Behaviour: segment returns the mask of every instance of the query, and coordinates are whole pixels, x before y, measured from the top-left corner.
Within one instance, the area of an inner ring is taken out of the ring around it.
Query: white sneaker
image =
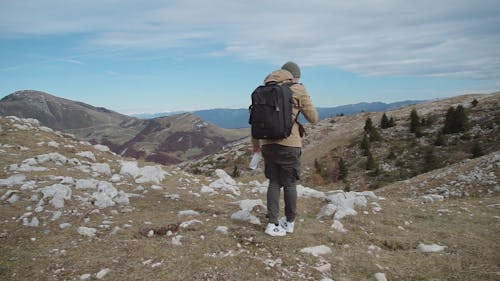
[[[265,233],[271,236],[284,236],[286,235],[286,231],[279,225],[277,226],[273,223],[268,223],[268,224],[266,228]]]
[[[286,219],[286,217],[282,217],[279,221],[280,226],[288,233],[293,233],[294,231],[294,222],[288,222]]]

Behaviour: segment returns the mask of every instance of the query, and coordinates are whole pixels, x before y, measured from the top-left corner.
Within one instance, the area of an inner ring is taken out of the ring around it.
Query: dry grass
[[[320,279],[322,274],[313,268],[327,262],[331,264],[331,272],[324,274],[335,280],[371,280],[375,272],[385,272],[390,280],[498,280],[500,247],[496,242],[500,227],[498,220],[499,209],[486,206],[498,203],[499,195],[479,198],[451,199],[440,203],[423,205],[409,198],[393,196],[386,190],[387,199],[379,202],[383,210],[375,215],[367,208],[368,214],[362,214],[342,220],[348,232],[343,235],[330,230],[332,219],[316,220],[316,215],[323,204],[319,199],[299,199],[299,214],[296,232],[283,238],[268,237],[263,232],[263,227],[235,221],[229,218],[238,208],[223,195],[214,197],[189,195],[188,190],[168,190],[181,195],[179,202],[164,198],[161,191],[148,192],[145,197],[132,200],[133,212],[111,215],[108,210],[89,215],[90,221],[86,226],[98,228],[98,238],[84,238],[76,233],[76,227],[83,224],[79,216],[65,216],[64,221],[74,225],[64,231],[58,228],[58,222],[50,222],[45,226],[37,228],[25,227],[10,221],[26,209],[23,204],[1,205],[1,228],[7,235],[1,238],[0,274],[4,280],[25,280],[35,278],[39,280],[77,280],[83,273],[95,273],[104,268],[112,268],[107,280],[289,280]],[[144,229],[190,220],[197,219],[203,222],[188,230],[180,230],[182,246],[172,246],[171,236],[144,237],[140,232]],[[334,252],[321,260],[300,252],[301,248],[326,244]],[[421,242],[429,244],[435,243],[448,246],[444,253],[420,253],[415,248]],[[114,226],[132,225],[111,236],[110,229],[99,228],[103,220],[112,220]],[[193,217],[179,217],[177,212],[187,209],[197,210],[201,215]],[[230,230],[228,236],[215,232],[216,226],[227,226]],[[278,266],[271,267],[265,263],[282,258]],[[370,245],[376,245],[381,250],[369,250]],[[242,198],[256,197],[252,194],[245,194]],[[449,210],[440,215],[439,209]],[[156,263],[162,263],[157,267],[151,267]]]
[[[419,187],[419,193],[431,187],[429,177],[419,177],[409,182],[400,182],[376,192],[387,199],[378,201],[383,211],[376,213],[372,212],[371,199],[367,208],[357,208],[359,214],[341,220],[348,233],[338,233],[331,228],[332,218],[317,220],[316,216],[325,203],[319,199],[299,198],[296,232],[283,238],[268,237],[263,232],[265,226],[236,221],[229,217],[239,209],[233,202],[243,199],[262,199],[265,203],[265,194],[254,194],[249,186],[241,186],[242,196],[233,199],[223,193],[213,196],[202,194],[198,196],[201,186],[214,179],[200,177],[200,183],[179,181],[184,176],[181,171],[174,172],[173,167],[163,167],[173,175],[162,182],[163,190],[153,190],[146,184],[147,194],[135,190],[137,183],[117,184],[118,189],[143,195],[132,198],[129,206],[116,206],[93,212],[94,207],[67,200],[62,217],[56,221],[49,220],[54,209],[46,203],[44,212],[36,214],[42,224],[38,227],[25,227],[18,218],[38,203],[28,200],[33,192],[28,189],[19,193],[21,200],[12,204],[5,201],[0,201],[0,280],[80,280],[81,274],[95,274],[105,268],[111,269],[105,280],[320,280],[325,277],[335,280],[373,280],[375,272],[385,272],[389,280],[498,280],[500,273],[500,247],[498,241],[500,230],[500,208],[493,205],[500,203],[500,193],[472,193],[474,197],[466,197],[429,204],[422,204],[408,193],[407,186],[427,181],[429,185]],[[119,172],[118,156],[97,152],[91,147],[78,145],[74,140],[43,132],[31,133],[25,131],[7,132],[5,124],[0,124],[4,130],[0,135],[2,144],[20,144],[31,149],[26,151],[19,147],[9,148],[0,154],[0,179],[13,175],[8,170],[8,165],[21,163],[24,159],[53,151],[72,157],[79,151],[91,150],[97,155],[98,162],[109,163],[113,172]],[[89,174],[64,166],[46,163],[52,170],[27,174],[28,180],[36,180],[38,188],[58,182],[47,177],[51,175],[90,178]],[[170,235],[145,236],[149,229],[174,225],[197,218],[201,222],[188,229],[182,229]],[[301,248],[324,245],[332,248],[332,253],[319,257],[301,253]],[[416,248],[420,242],[448,246],[443,253],[421,253]],[[76,233],[79,226],[95,227],[98,231],[96,238],[87,238]],[[53,149],[36,144],[50,140],[76,146]],[[246,175],[237,181],[264,180],[262,175]],[[179,211],[192,210],[199,212],[199,216],[179,216]],[[332,269],[320,273],[315,267],[330,263]],[[173,245],[172,238],[182,234],[182,246]],[[226,226],[230,230],[227,235],[214,230],[219,226]],[[179,200],[166,199],[165,194],[179,194]],[[475,162],[471,161],[458,174],[473,168]],[[64,222],[71,223],[71,227],[61,230],[58,225]],[[265,213],[256,212],[261,221],[265,223]],[[95,178],[106,181],[110,178],[102,175]],[[0,186],[0,195],[10,188]],[[313,187],[324,192],[330,191],[325,187]],[[121,229],[112,234],[115,225]]]

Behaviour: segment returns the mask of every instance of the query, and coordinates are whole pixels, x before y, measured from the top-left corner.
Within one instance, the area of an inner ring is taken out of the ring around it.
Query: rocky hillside
[[[326,186],[304,184],[298,187],[298,214],[294,233],[280,238],[267,236],[263,232],[266,222],[266,183],[259,172],[245,173],[239,178],[232,178],[225,170],[213,168],[209,176],[190,174],[175,166],[164,166],[122,157],[110,151],[106,146],[91,144],[40,125],[37,120],[12,117],[0,117],[0,256],[0,280],[307,280],[498,280],[498,239],[500,211],[500,156],[497,150],[477,158],[466,160],[395,183],[375,191],[347,192]],[[230,149],[235,153],[243,152],[248,143],[241,142]],[[312,134],[317,129],[311,129],[311,143],[316,139]],[[308,144],[309,153],[317,152]],[[341,121],[323,124],[340,125]]]
[[[373,190],[393,182],[403,180],[474,157],[494,152],[500,150],[500,92],[487,95],[467,95],[432,101],[404,107],[385,112],[388,119],[392,118],[394,125],[387,128],[381,129],[381,120],[384,112],[364,113],[351,116],[341,116],[325,119],[314,125],[306,125],[307,135],[305,139],[302,159],[303,173],[302,182],[316,186],[327,186],[334,189],[355,190]],[[215,167],[224,169],[231,174],[244,176],[253,174],[247,170],[251,155],[251,148],[248,140],[226,147],[225,151],[206,157],[196,162],[187,163],[186,166],[196,173],[208,172]],[[456,108],[460,105],[464,107],[467,118],[464,130],[454,133],[440,134],[446,122],[446,115],[450,107]],[[367,119],[371,120],[377,138],[367,135],[369,150],[373,162],[371,167],[367,167],[368,157],[366,150],[361,148],[364,136]],[[419,117],[419,130],[416,134],[410,131],[410,116],[413,109]],[[477,149],[475,156],[473,149]],[[441,142],[437,142],[439,137]]]
[[[124,156],[128,156],[162,164],[174,164],[183,161],[196,159],[219,151],[227,144],[233,141],[246,137],[248,134],[248,130],[232,130],[219,128],[191,114],[186,113],[177,115],[156,118],[143,121],[143,128],[132,138],[121,144],[116,144],[107,135],[103,136],[99,143],[107,145],[114,151]]]
[[[225,130],[210,124],[191,114],[183,114],[145,120],[134,118],[111,111],[104,108],[96,107],[83,103],[60,98],[46,93],[35,91],[19,91],[7,96],[0,101],[0,116],[16,116],[22,118],[31,118],[39,120],[42,125],[57,130],[75,135],[79,139],[96,144],[104,144],[110,147],[112,151],[121,155],[134,157],[165,164],[171,164],[202,157],[221,149],[224,145],[247,135],[247,130]]]

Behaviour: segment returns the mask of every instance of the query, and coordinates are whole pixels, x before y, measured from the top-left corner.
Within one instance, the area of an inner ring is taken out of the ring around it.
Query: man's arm
[[[301,84],[296,84],[292,86],[292,90],[294,93],[297,100],[299,104],[298,105],[300,111],[304,116],[308,122],[313,124],[318,122],[318,113],[312,102],[310,97],[307,92],[306,88]]]

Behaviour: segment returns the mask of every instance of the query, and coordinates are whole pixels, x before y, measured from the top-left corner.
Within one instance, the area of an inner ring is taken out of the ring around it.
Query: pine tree
[[[410,132],[412,133],[416,133],[420,127],[420,119],[416,110],[417,109],[412,109],[410,116]]]
[[[467,127],[468,118],[465,111],[464,107],[462,105],[458,105],[456,109],[454,107],[450,107],[447,112],[446,114],[444,127],[443,128],[443,132],[446,134],[450,134],[462,132],[466,131]]]
[[[364,129],[365,133],[370,133],[373,129],[373,123],[370,117],[369,117],[365,120],[365,124]]]
[[[462,105],[458,105],[455,111],[456,125],[458,132],[465,132],[467,127],[468,119],[467,115],[466,114],[465,109]]]
[[[370,142],[374,142],[379,141],[381,140],[381,136],[377,129],[374,126],[369,134],[369,136]]]
[[[347,165],[343,159],[344,158],[340,158],[339,161],[338,166],[339,164],[339,180],[344,180],[346,179],[348,174],[348,170]]]
[[[380,127],[383,129],[389,128],[390,127],[390,123],[389,119],[385,113],[383,113],[380,124]]]
[[[373,123],[370,117],[369,117],[365,120],[365,124],[364,129],[365,133],[369,135],[370,141],[375,142],[375,141],[379,141],[381,138],[381,137],[378,131],[373,125]]]
[[[366,170],[375,170],[377,167],[378,166],[370,150],[368,150],[367,153],[367,157]]]
[[[363,151],[363,155],[365,155],[365,157],[370,149],[370,144],[367,133],[366,135],[365,133],[362,141],[360,145],[360,147]]]
[[[394,127],[396,125],[395,120],[391,115],[389,122],[389,127]]]

